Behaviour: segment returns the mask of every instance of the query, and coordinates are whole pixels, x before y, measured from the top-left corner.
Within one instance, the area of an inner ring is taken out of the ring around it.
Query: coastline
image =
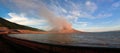
[[[48,52],[55,53],[76,53],[74,52],[78,53],[82,52],[80,53],[115,53],[120,52],[120,49],[118,48],[109,48],[95,47],[87,47],[79,46],[81,47],[75,46],[70,46],[62,45],[58,45],[46,43],[40,43],[32,41],[25,40],[11,37],[6,34],[5,35],[1,35],[1,38],[4,39],[5,42],[13,47],[14,48],[19,50],[17,50],[18,52],[19,53],[19,51],[24,52],[28,52],[28,50],[29,50],[34,53],[34,52],[41,53],[39,52],[46,53],[50,53]],[[23,48],[20,50],[20,48],[19,47]],[[22,50],[24,51],[20,51]]]

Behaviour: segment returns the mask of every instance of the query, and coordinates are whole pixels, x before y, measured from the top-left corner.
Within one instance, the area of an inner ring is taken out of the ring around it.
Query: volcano
[[[57,32],[62,33],[77,33],[82,31],[78,31],[74,29],[70,29],[72,30],[62,30]]]
[[[77,33],[82,32],[77,30],[76,30],[72,28],[72,25],[68,22],[66,21],[65,23],[65,20],[63,24],[60,23],[62,22],[61,20],[59,24],[56,28],[55,26],[51,31],[50,29],[50,32],[55,33]]]
[[[66,29],[65,27],[64,29],[58,30],[54,30],[54,29],[49,31],[49,32],[56,33],[79,33],[83,31],[74,30],[76,29],[71,28],[67,29],[69,28]]]

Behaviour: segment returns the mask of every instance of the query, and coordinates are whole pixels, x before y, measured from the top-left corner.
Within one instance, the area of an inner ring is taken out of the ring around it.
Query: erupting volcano
[[[16,11],[20,13],[22,12],[23,13],[24,11],[24,14],[29,15],[38,15],[36,16],[41,17],[48,21],[48,22],[51,26],[53,29],[49,31],[52,32],[63,33],[67,33],[78,32],[78,31],[73,29],[71,25],[64,17],[60,17],[60,14],[59,16],[54,14],[56,13],[48,9],[48,6],[45,5],[44,2],[37,0],[33,1],[35,0],[16,0],[8,1],[4,2],[4,0],[3,1],[3,2],[7,7],[14,11]],[[8,3],[12,3],[14,5],[6,5]],[[18,8],[17,10],[13,10],[17,8]],[[13,7],[14,6],[16,7]]]
[[[64,17],[58,17],[54,15],[55,16],[51,17],[55,19],[48,19],[49,23],[50,23],[52,28],[49,32],[58,33],[72,33],[81,32],[79,31],[78,31],[72,28],[71,22],[70,24]]]
[[[55,33],[76,33],[81,32],[74,29],[70,28],[72,29],[65,28],[63,29],[54,31],[53,29],[52,32]]]
[[[72,28],[72,25],[64,19],[64,20],[59,19],[59,22],[56,23],[56,25],[54,24],[55,27],[51,30],[50,31],[50,32],[57,33],[76,33],[81,31],[78,31]]]

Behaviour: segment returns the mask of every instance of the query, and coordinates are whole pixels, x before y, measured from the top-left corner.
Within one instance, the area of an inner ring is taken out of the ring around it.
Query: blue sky
[[[17,0],[11,0],[9,1],[5,0],[1,0],[0,3],[0,16],[10,21],[20,24],[29,26],[41,29],[46,29],[44,30],[50,29],[50,27],[46,19],[45,19],[41,16],[36,13],[38,11],[32,10],[35,9],[38,7],[41,8],[43,7],[39,6],[40,3],[43,3],[46,8],[50,11],[57,16],[61,16],[65,18],[69,23],[71,23],[73,28],[79,30],[92,32],[93,31],[107,31],[116,30],[120,30],[120,0],[36,0],[32,2],[31,1],[33,0],[30,0],[31,4],[29,2],[24,5],[27,5],[22,7],[22,5],[14,3],[15,2],[19,1],[20,2],[22,1],[24,3],[23,1],[25,1],[25,0],[21,0],[21,1]],[[26,6],[34,4],[35,2],[36,4],[36,5],[32,7],[28,7],[28,9]]]

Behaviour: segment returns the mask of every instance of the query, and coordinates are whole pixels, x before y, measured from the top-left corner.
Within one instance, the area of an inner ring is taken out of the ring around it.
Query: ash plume
[[[8,8],[14,12],[23,13],[27,14],[28,15],[38,15],[39,17],[43,17],[44,18],[50,23],[53,28],[53,30],[71,30],[72,29],[71,24],[67,21],[66,20],[64,17],[60,17],[59,15],[59,17],[55,15],[52,11],[50,11],[42,1],[38,0],[1,0],[0,2],[2,2],[6,7],[7,5],[7,9]]]

